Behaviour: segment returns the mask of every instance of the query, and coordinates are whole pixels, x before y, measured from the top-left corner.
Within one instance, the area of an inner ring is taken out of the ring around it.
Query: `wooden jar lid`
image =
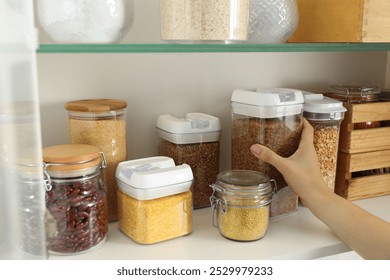
[[[69,111],[90,112],[106,112],[120,110],[125,109],[127,106],[127,102],[123,100],[113,99],[84,99],[86,100],[81,100],[71,101],[69,102],[64,105],[65,109]]]
[[[99,165],[101,161],[100,150],[95,146],[83,144],[66,144],[60,145],[47,147],[43,149],[43,161],[48,165],[47,169],[50,170],[66,171],[71,170],[77,170],[89,168]]]

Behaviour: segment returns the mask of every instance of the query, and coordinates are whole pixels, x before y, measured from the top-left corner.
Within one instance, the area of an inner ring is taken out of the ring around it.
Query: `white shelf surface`
[[[330,229],[314,216],[307,208],[300,206],[297,212],[289,216],[271,221],[266,235],[263,239],[251,242],[239,242],[226,239],[219,233],[218,229],[212,226],[211,216],[211,208],[194,210],[193,221],[193,232],[188,235],[159,243],[146,245],[137,244],[129,238],[118,229],[118,222],[110,223],[108,237],[105,243],[90,252],[69,256],[50,255],[48,259],[65,260],[71,259],[76,260],[82,259],[95,260],[195,260],[245,260],[268,259],[296,259],[300,260],[321,258],[351,251],[349,247],[337,238]],[[352,202],[385,220],[390,221],[390,195]]]

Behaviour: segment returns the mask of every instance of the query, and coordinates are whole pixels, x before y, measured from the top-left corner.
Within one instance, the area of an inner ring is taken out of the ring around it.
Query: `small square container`
[[[252,91],[240,89],[234,91],[231,98],[232,112],[232,169],[240,169],[257,171],[265,174],[276,182],[276,192],[273,197],[270,207],[270,218],[282,217],[294,213],[298,208],[298,197],[286,183],[281,173],[273,166],[257,159],[250,151],[250,147],[254,144],[261,144],[267,146],[281,156],[288,157],[292,155],[298,147],[302,129],[302,112],[304,99],[301,91],[293,89],[281,88],[263,88],[256,91]]]
[[[166,157],[151,157],[147,158],[121,162],[118,166],[116,172],[116,177],[118,184],[118,199],[119,229],[136,242],[142,244],[151,244],[171,239],[188,234],[192,232],[192,194],[190,190],[193,180],[193,176],[191,168],[185,164],[176,166],[172,158]]]
[[[180,118],[170,115],[162,115],[158,117],[156,127],[159,138],[158,149],[159,156],[164,156],[172,158],[177,166],[186,163],[191,167],[194,177],[194,182],[192,187],[193,199],[193,208],[196,209],[210,206],[210,198],[212,191],[209,186],[214,183],[219,172],[220,142],[220,137],[221,129],[220,120],[216,117],[201,113],[187,113],[184,118]]]

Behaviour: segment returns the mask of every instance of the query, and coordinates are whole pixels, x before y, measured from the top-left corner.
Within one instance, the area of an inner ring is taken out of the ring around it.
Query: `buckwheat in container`
[[[193,200],[193,207],[196,209],[210,206],[210,198],[212,191],[208,185],[214,183],[219,172],[220,142],[220,137],[221,129],[220,120],[216,117],[200,113],[188,113],[184,118],[180,118],[170,115],[162,115],[158,117],[157,124],[157,132],[159,137],[158,152],[160,156],[172,157],[177,165],[186,163],[191,167],[194,177],[194,181],[192,186]]]
[[[269,89],[258,89],[257,91],[237,90],[234,91],[231,98],[232,110],[232,169],[254,170],[265,174],[276,181],[276,192],[273,196],[270,209],[270,218],[281,217],[295,212],[298,208],[298,198],[285,181],[281,173],[271,165],[261,161],[251,154],[250,147],[254,144],[261,144],[268,147],[283,157],[289,157],[295,152],[299,144],[302,128],[302,122],[303,96],[301,91],[292,89],[278,88],[273,88]]]
[[[161,36],[163,40],[182,42],[195,42],[199,41],[216,42],[223,42],[227,43],[237,41],[243,41],[247,40],[248,34],[249,0],[205,0],[201,1],[195,0],[160,0],[161,18]]]
[[[320,167],[324,180],[330,189],[334,190],[337,164],[337,160],[339,141],[340,124],[344,118],[346,108],[344,108],[341,101],[331,98],[325,97],[321,94],[304,93],[304,101],[305,99],[303,116],[308,120],[313,127],[314,131],[313,139],[318,158],[320,165]]]
[[[104,243],[107,235],[108,229],[106,196],[103,185],[102,175],[101,171],[105,168],[106,164],[104,155],[97,147],[83,144],[67,144],[43,148],[44,174],[47,188],[46,199],[46,206],[48,210],[48,250],[57,254],[75,254],[89,251]]]
[[[151,157],[142,159],[121,162],[118,166],[116,173],[116,177],[118,182],[118,202],[119,224],[120,230],[137,243],[144,244],[151,244],[171,239],[188,234],[192,232],[192,194],[190,190],[193,179],[191,168],[185,164],[176,166],[172,158],[166,157]]]
[[[269,207],[272,197],[272,189],[269,177],[259,172],[246,170],[233,170],[220,173],[215,183],[210,186],[213,190],[213,194],[210,199],[212,204],[213,214],[213,225],[218,228],[222,236],[233,240],[242,241],[252,241],[260,239],[264,237],[268,228],[269,218]]]
[[[125,161],[127,156],[126,139],[126,110],[127,104],[124,100],[106,99],[88,99],[86,100],[77,100],[66,103],[65,107],[68,111],[68,120],[69,140],[71,144],[87,144],[97,146],[103,151],[106,156],[107,161],[106,176],[107,197],[108,207],[108,218],[109,222],[118,220],[117,205],[117,186],[115,176],[116,169],[119,162]]]

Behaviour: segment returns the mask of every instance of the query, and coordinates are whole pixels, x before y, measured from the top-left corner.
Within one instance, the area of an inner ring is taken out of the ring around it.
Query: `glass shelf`
[[[275,44],[170,44],[165,44],[40,44],[37,53],[208,53],[241,52],[353,52],[376,51],[390,51],[390,43],[297,43]]]

